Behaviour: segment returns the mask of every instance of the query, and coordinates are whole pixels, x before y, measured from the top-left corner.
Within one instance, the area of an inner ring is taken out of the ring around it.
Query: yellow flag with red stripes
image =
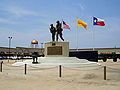
[[[80,27],[85,27],[83,28],[87,29],[87,23],[82,20],[78,19],[77,22],[77,26]]]

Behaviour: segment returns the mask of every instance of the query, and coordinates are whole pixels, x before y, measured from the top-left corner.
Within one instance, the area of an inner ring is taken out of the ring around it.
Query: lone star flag
[[[69,29],[70,31],[70,27],[67,23],[63,21],[63,28],[65,29]]]
[[[83,28],[87,29],[87,23],[81,20],[77,20],[77,25],[81,27],[85,27]]]
[[[93,17],[93,25],[104,26],[105,26],[104,20],[103,20],[99,18]]]

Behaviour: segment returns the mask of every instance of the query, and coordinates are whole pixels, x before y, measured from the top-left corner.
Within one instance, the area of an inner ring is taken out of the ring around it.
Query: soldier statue
[[[58,36],[60,36],[60,38],[64,41],[62,34],[63,28],[62,30],[62,25],[59,21],[55,22],[57,23],[56,26],[56,41],[58,41]]]
[[[52,35],[52,41],[55,41],[56,29],[53,25],[54,24],[49,25],[51,26],[50,29],[50,31]]]

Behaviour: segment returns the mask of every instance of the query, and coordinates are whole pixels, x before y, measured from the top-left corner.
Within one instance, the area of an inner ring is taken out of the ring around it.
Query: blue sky
[[[65,39],[65,41],[69,41],[70,45],[70,48],[76,48],[78,44],[78,48],[82,48],[103,47],[120,47],[120,31],[119,27],[120,23],[120,0],[0,0],[0,47],[8,47],[8,37],[10,36],[14,37],[12,39],[12,47],[16,47],[21,46],[26,47],[30,47],[30,44],[31,40],[35,39],[39,41],[39,46],[41,46],[40,43],[45,43],[49,41],[51,41],[51,35],[49,31],[49,26],[52,22],[55,26],[57,20],[63,21],[62,20],[62,19],[70,25],[72,31],[68,30],[64,30],[63,35]],[[92,23],[92,17],[95,16],[105,20],[106,25],[105,27],[93,26]],[[78,30],[77,31],[76,20],[77,16],[80,20],[81,19],[87,23],[88,25],[88,31],[83,28],[78,28]],[[78,43],[77,45],[77,41],[78,39]],[[75,36],[78,35],[77,37]]]

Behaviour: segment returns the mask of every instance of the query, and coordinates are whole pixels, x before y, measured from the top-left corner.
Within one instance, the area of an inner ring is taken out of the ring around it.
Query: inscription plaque
[[[52,47],[47,47],[47,55],[62,55],[62,46],[50,46]]]

